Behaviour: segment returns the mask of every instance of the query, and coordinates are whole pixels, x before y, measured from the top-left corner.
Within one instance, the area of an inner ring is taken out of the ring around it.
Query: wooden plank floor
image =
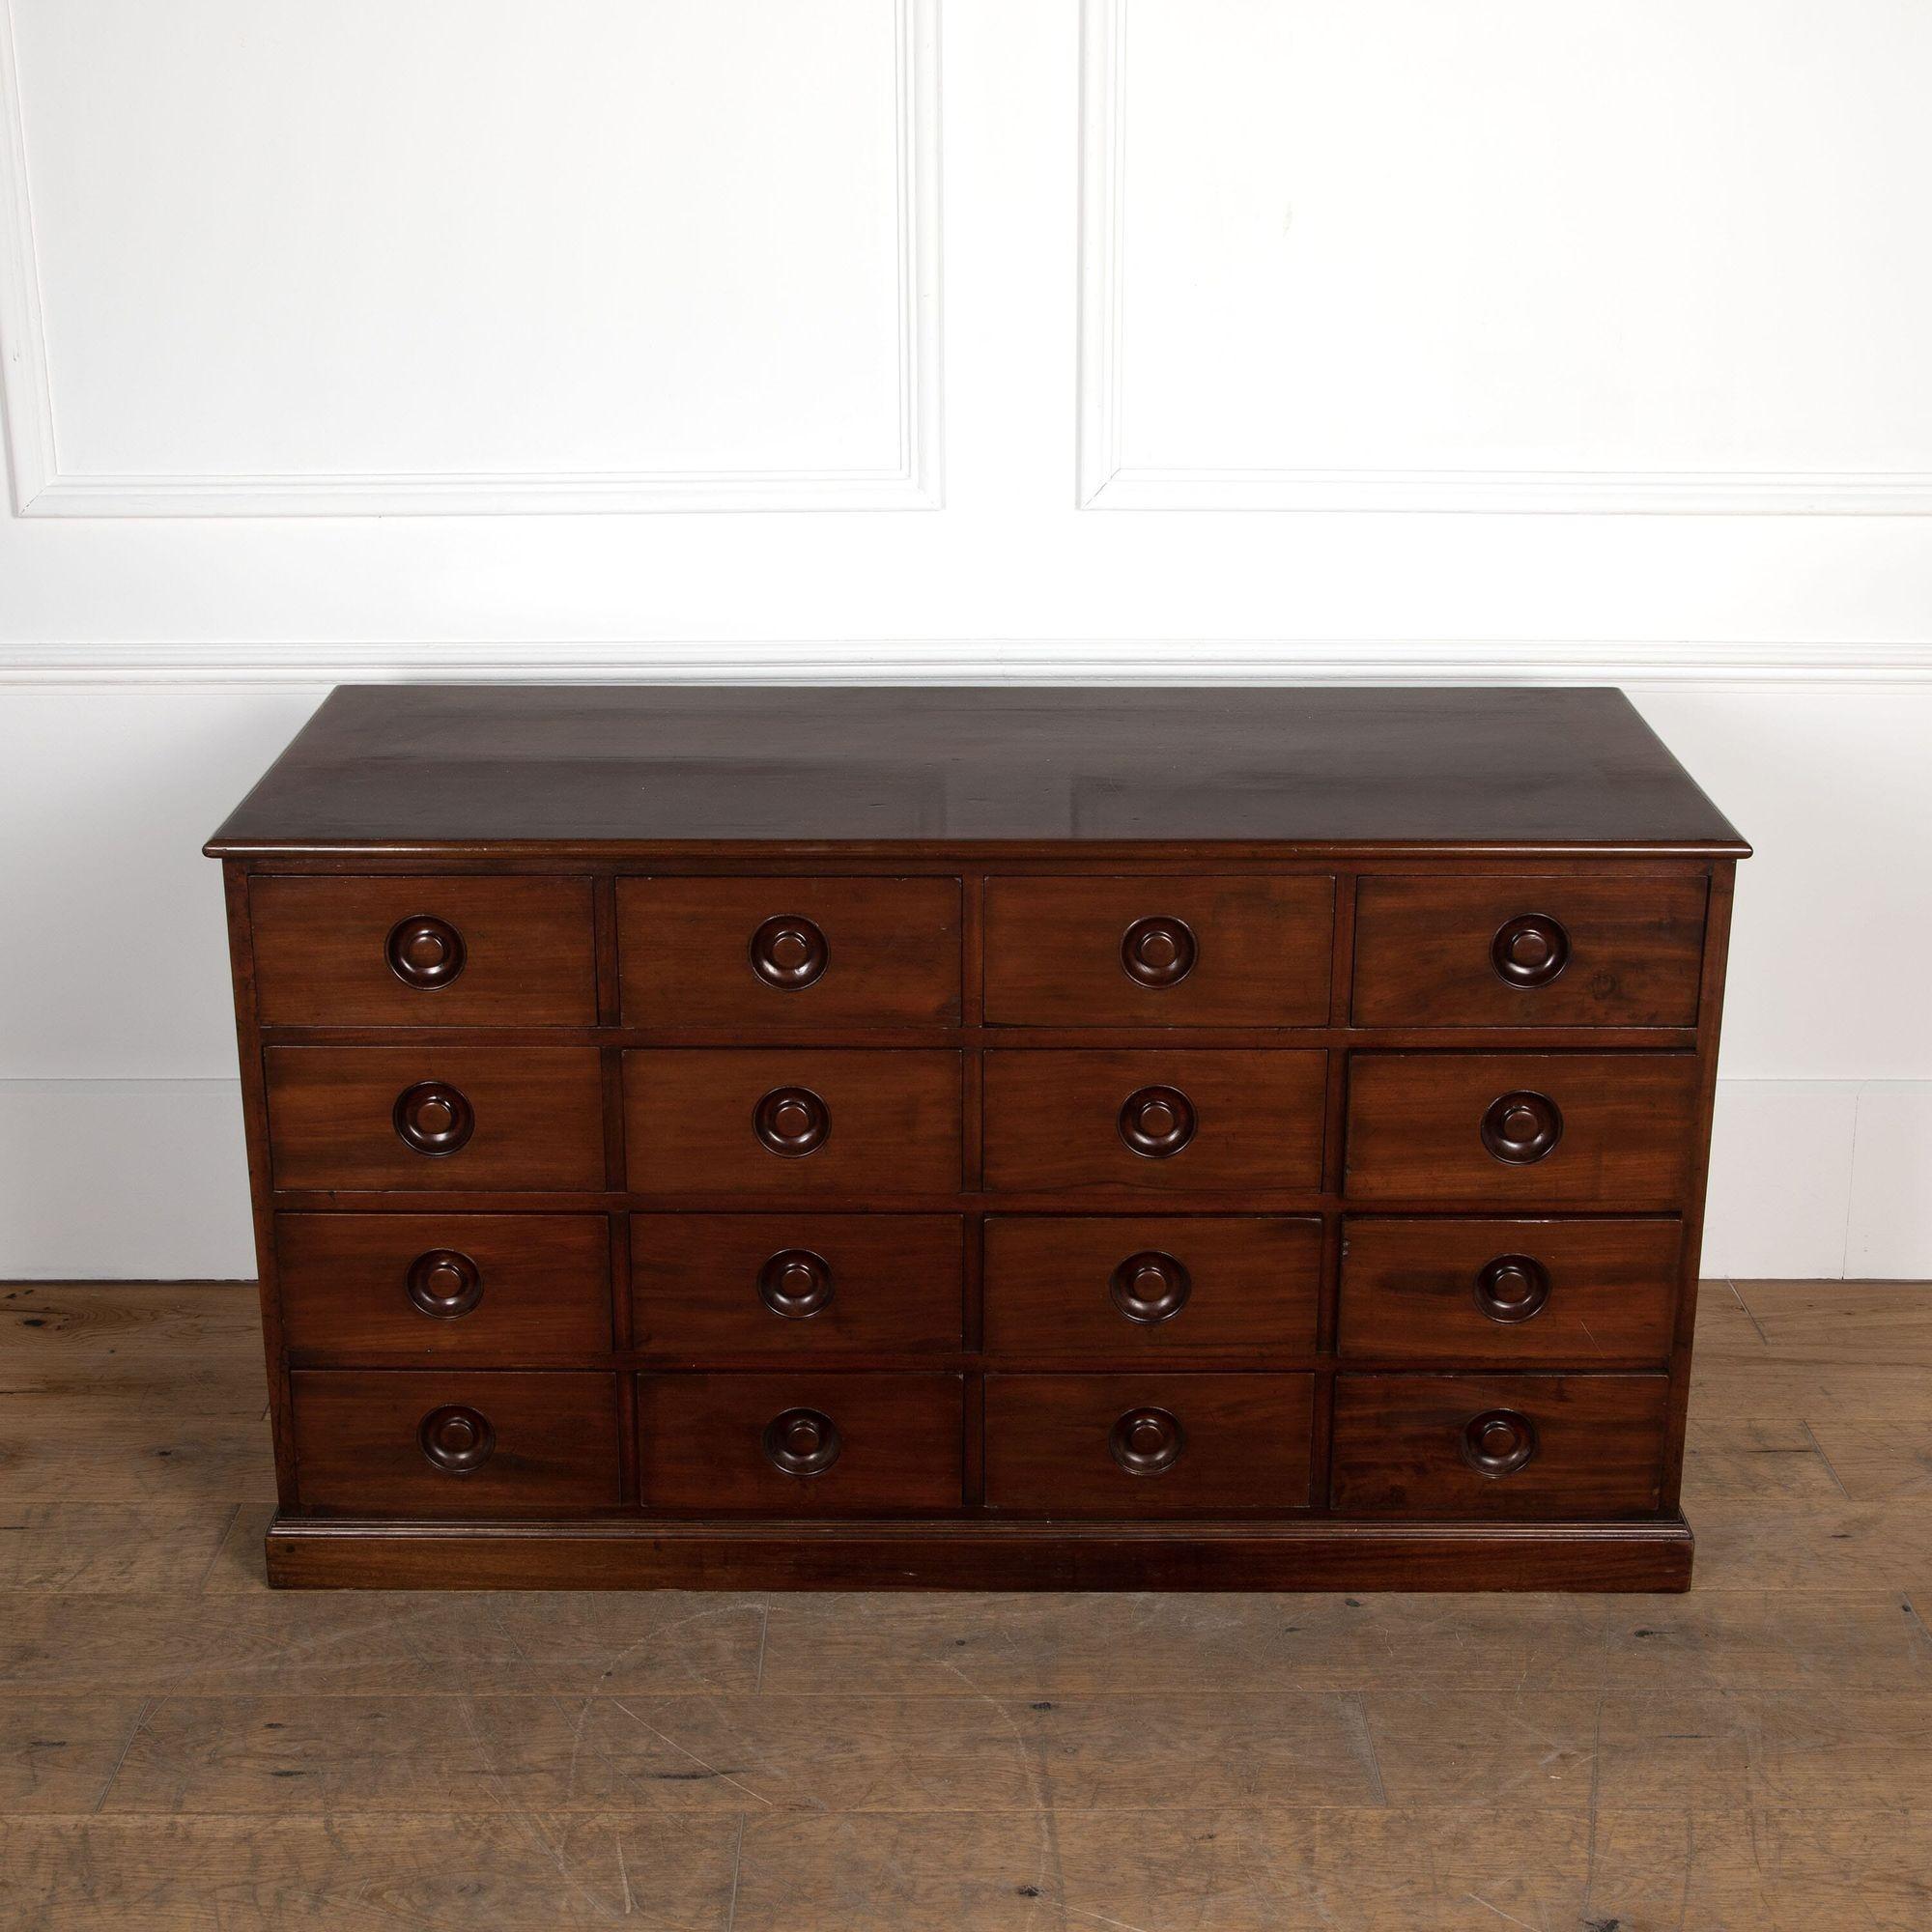
[[[727,1932],[980,1932],[980,1928],[1538,1932],[1925,1932],[1932,1924],[1932,1286],[1711,1283],[1702,1301],[1687,1505],[1700,1543],[1690,1597],[1037,1597],[270,1594],[260,1572],[271,1485],[252,1290],[234,1287],[0,1287],[0,1926],[23,1928],[537,1931],[609,1924]]]

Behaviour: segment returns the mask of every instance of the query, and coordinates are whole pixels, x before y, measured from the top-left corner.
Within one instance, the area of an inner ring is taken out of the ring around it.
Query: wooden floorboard
[[[252,1289],[234,1285],[0,1287],[0,1925],[57,1931],[445,1927],[499,1932],[624,1924],[718,1932],[1127,1928],[1127,1932],[1927,1932],[1932,1912],[1932,1285],[1711,1282],[1703,1291],[1684,1502],[1699,1540],[1689,1597],[869,1596],[270,1593],[261,1568],[273,1490]]]

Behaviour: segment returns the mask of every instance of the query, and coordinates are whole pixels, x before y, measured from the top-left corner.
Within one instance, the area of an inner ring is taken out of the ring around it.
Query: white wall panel
[[[1585,6],[1575,0],[1086,0],[1082,490],[1102,506],[1932,510],[1932,400],[1919,347],[1932,331],[1932,259],[1918,242],[1932,214],[1932,12],[1888,0],[1631,0]]]
[[[255,1273],[246,1159],[239,1081],[219,1080],[0,1082],[0,1279],[246,1279]]]
[[[926,502],[936,488],[936,43],[926,0],[333,0],[327,7],[239,0],[11,0],[15,61],[0,112],[13,126],[14,325],[41,352],[9,364],[20,499],[34,513],[624,508]]]
[[[1753,843],[1756,855],[1739,868],[1723,1036],[1723,1069],[1730,1077],[1756,1080],[1932,1080],[1932,999],[1922,995],[1932,936],[1932,681],[1893,687],[1827,685],[1803,695],[1787,690],[1646,687],[1633,693],[1640,709]]]
[[[0,1081],[107,1081],[231,1078],[235,1069],[235,1009],[224,979],[225,918],[219,869],[199,848],[321,700],[323,690],[205,693],[150,689],[94,693],[14,690],[0,701]],[[0,1191],[15,1179],[0,1166]]]
[[[1853,1182],[1859,1083],[1829,1081],[1719,1080],[1708,1183],[1702,1266],[1706,1276],[1809,1279],[1836,1278],[1845,1274],[1846,1226]]]
[[[0,224],[44,274],[46,378],[21,276],[0,271],[0,318],[17,490],[62,515],[0,516],[0,1273],[239,1273],[249,1267],[218,878],[200,841],[338,677],[1517,679],[1621,683],[1759,848],[1741,870],[1707,1264],[1744,1274],[1927,1271],[1923,1096],[1932,1090],[1932,1008],[1910,967],[1932,953],[1932,517],[1672,514],[1717,501],[1884,510],[1912,504],[1928,459],[1926,129],[1900,107],[1932,96],[1927,9],[1910,0],[1558,4],[1125,0],[1123,450],[1154,476],[1139,500],[1239,503],[1226,514],[1083,515],[1077,501],[1081,299],[1095,226],[1080,38],[1115,1],[866,0],[419,0],[302,8],[288,0],[0,0],[18,37],[18,114],[0,109]],[[533,515],[585,503],[865,502],[788,469],[777,499],[746,480],[773,464],[895,463],[886,501],[935,482],[941,172],[948,488],[943,515]],[[1393,463],[1426,488],[1553,464],[1615,487],[1449,490],[1460,516],[1360,514]],[[1268,514],[1310,461],[1339,466],[1338,514]],[[1490,514],[1504,501],[1629,502],[1633,476],[1654,516]],[[260,508],[428,507],[440,500],[492,516],[237,516]],[[1175,267],[1150,287],[1143,251],[1174,229]],[[1234,464],[1226,491],[1165,470]],[[558,485],[621,464],[609,493]],[[687,300],[652,306],[670,263]],[[1605,301],[1576,297],[1599,263]]]
[[[1932,1280],[1932,1081],[1883,1080],[1865,1083],[1859,1092],[1851,1193],[1847,1221],[1844,1273],[1850,1277]]]
[[[1077,655],[1172,668],[1179,639],[1210,672],[1244,649],[1266,669],[1293,670],[1301,639],[1367,643],[1366,660],[1488,657],[1498,642],[1526,672],[1597,674],[1620,642],[1666,653],[1690,639],[1693,664],[1731,652],[1866,670],[1875,651],[1917,646],[1923,666],[1932,600],[1929,520],[1885,517],[1660,517],[1095,516],[1076,512],[1072,469],[1080,80],[1078,0],[973,0],[945,10],[943,139],[948,507],[943,516],[547,516],[283,518],[0,518],[0,655],[197,646],[254,653],[339,642],[422,664],[440,647],[491,642],[539,668],[582,643],[637,672],[687,642],[835,643],[858,656],[867,640],[962,641],[962,661],[992,640],[1026,664]],[[634,409],[680,381],[675,365],[629,363],[618,401]],[[202,58],[221,68],[229,47],[205,42]],[[314,246],[334,254],[335,232],[315,230]],[[1890,270],[1868,300],[1890,300]]]

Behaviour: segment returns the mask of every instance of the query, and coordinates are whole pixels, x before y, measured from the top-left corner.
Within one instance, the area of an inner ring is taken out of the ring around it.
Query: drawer
[[[954,1509],[962,1503],[962,1379],[954,1374],[846,1375],[804,1373],[643,1375],[639,1383],[639,1451],[643,1498],[647,1506],[685,1510],[751,1511],[770,1515]]]
[[[989,1024],[1320,1026],[1328,1020],[1333,929],[1333,880],[1325,876],[1167,876],[1147,877],[993,877],[985,885],[985,1013]]]
[[[642,1214],[633,1217],[631,1242],[635,1339],[639,1350],[693,1355],[764,1351],[801,1359],[878,1351],[958,1350],[962,1344],[962,1221],[956,1216],[791,1214],[777,1215]]]
[[[1485,1376],[1343,1375],[1336,1379],[1332,1503],[1345,1512],[1479,1518],[1505,1516],[1558,1518],[1647,1514],[1659,1509],[1668,1379],[1662,1375],[1571,1376],[1539,1374]]]
[[[471,1362],[605,1355],[611,1348],[608,1223],[601,1217],[578,1215],[284,1213],[275,1220],[276,1265],[285,1343],[290,1350],[316,1355],[374,1354]]]
[[[598,1022],[591,888],[582,878],[423,877],[384,878],[260,877],[249,883],[249,905],[259,1019],[268,1025],[589,1026]]]
[[[802,1199],[956,1192],[961,1182],[961,1060],[956,1053],[938,1051],[830,1050],[805,1047],[759,1050],[636,1050],[623,1055],[628,1163],[632,1189],[653,1195],[695,1193]]]
[[[1297,1510],[1308,1506],[1314,1382],[1307,1375],[1189,1374],[1162,1370],[1120,1375],[992,1375],[985,1382],[986,1502],[999,1509],[1127,1517],[1243,1510]]]
[[[1346,1191],[1352,1201],[1415,1200],[1550,1206],[1674,1207],[1686,1196],[1699,1132],[1698,1064],[1692,1055],[1467,1054],[1355,1054],[1350,1063]]]
[[[395,1048],[271,1047],[265,1056],[274,1185],[281,1189],[487,1190],[568,1191],[603,1188],[605,1181],[600,1058],[595,1048],[455,1048],[419,1044]]]
[[[427,1518],[537,1515],[615,1508],[620,1496],[616,1377],[608,1374],[465,1371],[399,1372],[296,1371],[291,1378],[299,1501],[305,1509],[370,1515],[392,1513]]]
[[[1320,1051],[991,1051],[984,1056],[983,1119],[986,1185],[1008,1193],[1091,1187],[1170,1195],[1219,1189],[1314,1190],[1321,1182],[1325,1054]]]
[[[952,1023],[960,1017],[960,888],[952,878],[672,878],[620,880],[617,895],[623,1009],[628,1025],[712,1025],[770,1032],[859,1024]]]
[[[1341,1354],[1431,1362],[1569,1361],[1587,1367],[1608,1362],[1662,1363],[1670,1354],[1681,1238],[1677,1221],[1353,1219],[1345,1228],[1338,1350]]]
[[[1518,876],[1363,877],[1357,888],[1352,1015],[1356,1025],[1603,1026],[1692,1026],[1696,1019],[1707,895],[1704,877],[1620,878]]]
[[[987,1350],[1011,1356],[1171,1361],[1196,1355],[1310,1354],[1315,1350],[1321,1245],[1319,1221],[1280,1217],[1058,1217],[996,1216],[985,1223],[984,1332]]]

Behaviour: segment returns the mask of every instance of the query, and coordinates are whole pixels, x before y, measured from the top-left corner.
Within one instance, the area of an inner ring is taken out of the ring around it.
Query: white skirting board
[[[0,1081],[0,1280],[248,1278],[254,1270],[239,1084],[225,1079]],[[1932,1081],[1720,1080],[1703,1265],[1706,1274],[1751,1278],[1932,1279]]]
[[[0,1081],[0,1280],[241,1279],[255,1275],[241,1091],[236,1079],[151,1079]]]
[[[1932,1279],[1932,1081],[1719,1080],[1703,1263],[1707,1274],[1764,1279]]]

